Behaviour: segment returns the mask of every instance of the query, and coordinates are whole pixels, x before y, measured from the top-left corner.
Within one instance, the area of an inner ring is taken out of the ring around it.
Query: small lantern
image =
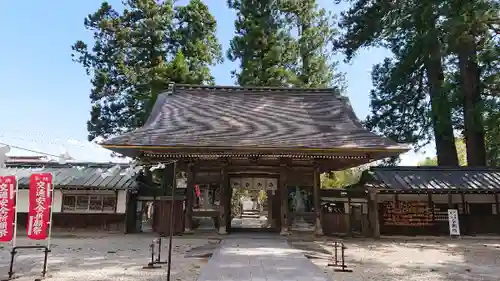
[[[277,189],[276,183],[273,181],[269,181],[268,180],[267,185],[266,189],[268,190],[271,190],[272,191],[272,195],[275,195],[275,193]]]

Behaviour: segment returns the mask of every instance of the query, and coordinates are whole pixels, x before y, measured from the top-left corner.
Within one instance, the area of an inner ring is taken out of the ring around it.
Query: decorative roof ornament
[[[5,164],[8,158],[7,153],[9,153],[11,149],[10,146],[6,145],[1,147],[0,148],[0,168],[5,168]]]
[[[69,154],[67,150],[65,148],[64,152],[59,155],[58,159],[58,163],[62,165],[68,164],[67,163],[67,161],[72,160],[74,160]]]
[[[161,163],[159,163],[156,165],[151,167],[150,170],[152,172],[159,169],[163,169],[165,168],[165,164]]]
[[[121,170],[121,166],[117,164],[117,165],[114,166],[110,168],[106,171],[100,174],[102,176],[100,177],[107,178],[105,177],[115,176],[119,175]]]

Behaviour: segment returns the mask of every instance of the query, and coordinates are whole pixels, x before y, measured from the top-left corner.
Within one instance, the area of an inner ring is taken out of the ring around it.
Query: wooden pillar
[[[347,218],[346,222],[347,226],[347,233],[350,237],[352,234],[352,207],[351,209],[352,201],[351,196],[349,192],[347,192],[348,200],[347,204],[347,208],[345,208],[345,213],[347,214]]]
[[[318,167],[314,167],[313,178],[314,183],[313,188],[313,197],[315,213],[315,235],[322,236],[323,234],[322,223],[321,225],[322,220],[321,199],[320,195],[321,183],[320,176],[320,172]]]
[[[434,204],[433,201],[432,197],[432,193],[429,193],[427,194],[428,198],[428,207],[430,212],[432,212],[432,232],[437,235],[439,232],[439,228],[437,224],[435,224]]]
[[[463,193],[461,193],[462,210],[463,224],[463,235],[465,235],[469,234],[468,219],[468,213],[465,198],[465,194]],[[460,223],[462,223],[461,221]]]
[[[496,211],[497,221],[500,221],[500,206],[498,193],[496,193],[494,194],[495,198],[495,209]],[[497,224],[497,233],[500,233],[500,225]]]
[[[184,232],[187,233],[192,233],[193,231],[193,223],[192,225],[193,219],[193,213],[194,195],[195,173],[194,168],[194,164],[190,163],[187,168],[187,178],[186,195],[185,226]]]
[[[226,216],[227,212],[227,208],[231,208],[228,205],[228,199],[227,201],[228,193],[228,182],[229,184],[227,166],[224,162],[221,169],[220,178],[220,184],[221,188],[220,193],[219,219],[219,228],[218,233],[222,235],[227,234],[227,218]]]
[[[276,227],[275,219],[274,221],[273,217],[273,203],[274,195],[275,191],[268,190],[267,192],[266,190],[267,196],[267,226],[273,229]]]
[[[376,190],[370,190],[369,193],[369,215],[370,223],[372,227],[372,234],[374,238],[380,238],[380,225],[379,220],[378,199],[378,194]]]
[[[279,187],[281,190],[280,194],[281,196],[281,228],[280,235],[288,235],[289,233],[289,223],[288,216],[289,218],[288,201],[287,176],[287,169],[286,165],[282,165],[280,169],[280,172]]]

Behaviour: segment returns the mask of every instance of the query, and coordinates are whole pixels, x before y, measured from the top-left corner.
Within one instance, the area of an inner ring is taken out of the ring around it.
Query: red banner
[[[36,240],[43,240],[47,238],[49,234],[48,231],[50,223],[50,219],[53,187],[52,174],[48,173],[42,173],[38,174],[33,174],[30,176],[29,191],[29,202],[28,219],[27,234],[29,239]]]
[[[15,224],[17,185],[15,176],[0,176],[0,242],[10,242],[14,237]]]
[[[195,191],[196,197],[200,197],[201,194],[199,185],[195,185]]]

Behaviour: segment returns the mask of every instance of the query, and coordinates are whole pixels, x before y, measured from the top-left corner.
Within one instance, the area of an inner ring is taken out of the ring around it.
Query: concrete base
[[[284,227],[282,229],[281,227],[280,235],[284,236],[288,236],[289,235],[289,231],[288,228]]]
[[[219,227],[219,229],[218,234],[222,235],[226,235],[227,233],[226,227],[224,226],[223,226]]]
[[[322,236],[324,235],[320,219],[318,218],[316,218],[315,226],[315,230],[314,232],[316,236]]]

